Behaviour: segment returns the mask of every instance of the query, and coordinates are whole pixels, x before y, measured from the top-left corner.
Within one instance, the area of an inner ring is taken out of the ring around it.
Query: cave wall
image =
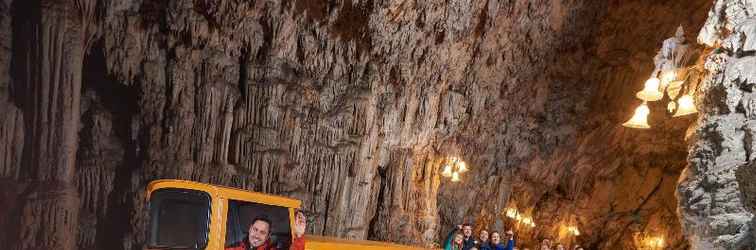
[[[688,166],[681,178],[678,192],[679,196],[681,220],[693,249],[756,249],[753,224],[754,202],[754,168],[753,159],[754,104],[753,87],[756,82],[755,46],[756,26],[754,16],[756,5],[753,1],[715,1],[708,18],[698,37],[699,42],[711,48],[711,52],[706,55],[704,67],[707,73],[706,77],[699,87],[697,101],[700,113],[698,119],[688,132]]]
[[[77,46],[85,56],[72,58],[64,72],[80,76],[81,91],[78,105],[60,106],[46,114],[70,112],[78,130],[74,138],[52,137],[74,146],[75,162],[63,167],[72,174],[63,183],[70,195],[54,202],[79,205],[74,209],[78,230],[59,232],[66,241],[42,243],[32,237],[18,242],[16,249],[53,246],[65,249],[139,249],[144,239],[144,188],[149,181],[160,178],[188,179],[299,198],[313,221],[308,233],[426,245],[437,243],[454,224],[465,221],[502,231],[507,224],[500,214],[510,201],[536,209],[537,230],[519,230],[524,243],[559,235],[558,225],[567,215],[575,213],[583,235],[577,241],[595,249],[635,249],[637,233],[655,229],[667,236],[678,250],[687,246],[675,215],[675,181],[685,165],[684,130],[692,121],[652,117],[652,131],[636,131],[619,127],[637,102],[633,97],[653,68],[651,61],[662,40],[672,35],[677,25],[683,24],[692,34],[703,22],[711,1],[493,1],[208,1],[18,1],[0,1],[0,25],[7,27],[0,37],[0,68],[12,73],[0,75],[0,108],[9,119],[0,120],[0,175],[3,179],[1,197],[17,197],[18,203],[0,212],[0,225],[18,223],[15,218],[33,218],[41,212],[24,209],[30,190],[47,176],[23,175],[23,171],[50,175],[46,168],[21,155],[40,148],[30,127],[40,123],[30,119],[35,112],[11,86],[30,86],[29,69],[10,65],[39,62],[21,57],[24,48],[15,41],[38,41],[44,49],[56,47],[22,31],[22,17],[35,26],[51,20],[23,15],[26,4],[43,3],[42,14],[57,15],[68,13],[66,25],[46,29],[55,34],[76,30],[83,33],[62,47]],[[438,176],[442,157],[460,156],[473,168],[458,184]],[[35,221],[25,227],[44,230],[43,222]],[[658,114],[665,107],[651,106]]]
[[[551,238],[563,242],[574,242],[596,249],[639,249],[645,246],[645,237],[664,236],[669,249],[686,249],[688,246],[677,218],[675,191],[678,177],[686,164],[685,130],[694,120],[688,117],[674,119],[666,114],[666,102],[651,103],[651,130],[636,130],[618,126],[632,116],[632,109],[641,103],[634,96],[654,69],[652,59],[661,46],[661,41],[672,36],[676,27],[681,24],[686,30],[688,41],[694,44],[697,32],[704,22],[711,3],[706,1],[684,2],[648,2],[642,1],[610,2],[605,6],[608,10],[600,20],[585,61],[593,64],[583,68],[582,80],[592,84],[581,94],[573,95],[569,101],[580,101],[579,96],[586,98],[585,109],[577,121],[569,121],[566,125],[581,124],[561,138],[562,142],[555,147],[539,148],[527,154],[522,161],[513,163],[515,170],[511,177],[512,191],[510,201],[514,201],[520,210],[533,209],[538,227],[532,230],[521,226],[522,242],[530,247],[541,238]],[[582,233],[579,237],[569,237],[561,225],[576,224]],[[498,207],[474,208],[486,214],[495,214],[503,205]],[[511,225],[511,220],[503,218],[497,223],[494,219],[491,224]],[[534,141],[529,148],[546,144],[542,141]],[[575,115],[550,113],[552,118]],[[509,139],[520,142],[528,140]],[[581,57],[569,56],[573,60]]]

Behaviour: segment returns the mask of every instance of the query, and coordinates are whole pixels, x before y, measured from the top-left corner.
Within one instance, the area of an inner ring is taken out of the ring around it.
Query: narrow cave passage
[[[739,0],[603,1],[563,0],[491,0],[475,1],[337,0],[244,1],[232,0],[79,0],[75,1],[9,0],[0,2],[0,198],[10,201],[0,212],[1,240],[10,249],[235,249],[263,244],[283,248],[304,243],[314,249],[349,249],[359,246],[441,248],[457,225],[468,223],[474,239],[483,231],[499,233],[506,245],[509,229],[519,249],[538,249],[545,238],[574,250],[577,244],[586,249],[756,249],[753,219],[756,167],[754,156],[756,61],[756,2]],[[648,115],[632,118],[633,129],[627,126],[637,107],[648,107]],[[266,233],[249,235],[260,220],[267,224]],[[696,109],[696,113],[675,117],[683,108]],[[659,87],[646,80],[660,78]],[[652,90],[664,92],[657,99]]]

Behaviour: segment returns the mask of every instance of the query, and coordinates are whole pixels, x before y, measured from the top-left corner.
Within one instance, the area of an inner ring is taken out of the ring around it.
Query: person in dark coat
[[[462,224],[461,226],[463,237],[464,237],[463,250],[469,250],[477,245],[478,242],[474,239],[472,232],[472,225],[468,224]]]
[[[488,231],[484,229],[483,231],[482,229],[479,235],[479,240],[478,247],[476,247],[480,250],[493,250],[492,246],[490,242],[489,236],[489,232]]]
[[[510,229],[509,231],[507,231],[505,235],[507,236],[506,241],[507,239],[507,243],[506,245],[502,243],[501,235],[497,232],[495,232],[491,233],[491,243],[492,249],[497,250],[513,250],[515,246],[515,242],[514,238],[513,233]]]

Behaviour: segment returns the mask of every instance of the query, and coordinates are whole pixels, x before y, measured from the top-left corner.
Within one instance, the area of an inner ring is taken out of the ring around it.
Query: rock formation
[[[537,228],[517,230],[524,244],[546,237],[580,243],[592,249],[637,249],[646,235],[664,235],[670,249],[692,248],[747,246],[754,235],[747,226],[752,208],[751,134],[748,129],[751,68],[747,67],[754,45],[747,1],[675,0],[603,1],[534,0],[436,1],[378,0],[298,0],[294,1],[234,0],[151,1],[141,0],[0,0],[0,113],[0,199],[17,201],[0,210],[0,227],[14,229],[0,234],[0,242],[13,242],[11,249],[140,249],[144,239],[144,188],[150,181],[162,178],[188,179],[299,198],[313,222],[308,233],[427,246],[437,244],[453,224],[465,221],[499,231],[512,224],[501,213],[509,206],[532,210]],[[699,37],[707,46],[724,45],[707,58],[707,70],[714,71],[701,86],[700,119],[665,117],[666,105],[651,105],[653,130],[641,131],[619,127],[639,102],[633,95],[654,70],[654,55],[680,24],[690,32],[704,27]],[[459,156],[472,168],[459,184],[439,177],[442,158]],[[583,233],[577,238],[565,236],[560,225],[575,223]],[[680,188],[677,181],[687,164]]]
[[[715,1],[706,23],[698,37],[699,42],[715,49],[705,57],[706,78],[700,86],[698,99],[700,114],[698,120],[687,135],[689,144],[688,167],[682,176],[679,189],[680,211],[686,234],[690,240],[692,249],[756,249],[756,240],[753,229],[754,196],[753,154],[754,108],[753,86],[756,82],[756,58],[753,54],[754,48],[756,23],[753,14],[756,9],[756,4],[751,1]]]

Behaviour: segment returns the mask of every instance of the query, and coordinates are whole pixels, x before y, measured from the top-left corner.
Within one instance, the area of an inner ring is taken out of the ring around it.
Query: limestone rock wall
[[[524,244],[546,237],[559,238],[559,223],[569,214],[580,214],[578,221],[584,234],[577,241],[594,249],[635,249],[637,234],[654,228],[675,242],[674,249],[686,248],[675,213],[674,182],[685,164],[684,130],[692,120],[671,120],[652,116],[652,131],[627,130],[619,126],[638,102],[632,97],[652,71],[652,58],[663,41],[682,23],[690,32],[701,26],[712,1],[615,1],[491,0],[480,1],[308,0],[290,1],[206,0],[44,1],[0,0],[0,26],[7,27],[0,35],[0,74],[0,102],[0,111],[9,118],[0,121],[0,197],[23,197],[52,172],[22,154],[42,148],[33,126],[56,126],[31,119],[41,112],[22,103],[27,95],[14,91],[34,83],[48,87],[62,79],[74,87],[75,79],[60,76],[77,75],[82,89],[64,89],[81,94],[76,105],[60,105],[45,115],[67,114],[65,122],[76,125],[79,133],[50,135],[74,147],[52,155],[76,161],[61,168],[72,175],[63,182],[73,196],[58,203],[77,201],[76,230],[59,232],[66,241],[42,245],[66,249],[140,249],[144,238],[144,188],[149,181],[161,178],[188,179],[295,197],[303,201],[304,208],[313,221],[308,232],[354,239],[371,239],[427,246],[437,244],[453,224],[466,221],[501,231],[508,226],[501,213],[510,202],[536,209],[537,230],[519,230]],[[20,11],[38,4],[52,7],[38,10],[49,15],[69,14],[72,21],[46,29],[52,33],[74,30],[86,37],[59,46],[80,48],[82,56],[61,68],[65,74],[39,73],[60,78],[32,79],[29,68],[12,67],[22,62],[32,65],[42,60],[25,58],[23,41],[43,41],[23,30],[21,19],[35,25],[49,20]],[[441,158],[458,155],[472,167],[459,184],[439,177]],[[9,225],[41,214],[18,203],[0,211],[0,225]],[[26,239],[14,249],[38,248],[34,239]],[[38,91],[34,96],[54,104],[70,97],[54,99]],[[25,229],[45,230],[44,221],[31,221]],[[19,234],[15,232],[0,236],[14,241]],[[652,106],[654,113],[663,113],[664,107]]]
[[[690,128],[688,136],[689,152],[687,169],[681,177],[679,191],[681,217],[685,231],[691,241],[692,249],[756,249],[753,225],[754,201],[753,176],[753,157],[754,106],[753,87],[756,82],[756,62],[754,42],[755,32],[754,16],[756,5],[753,1],[716,1],[698,38],[699,41],[713,49],[705,59],[706,79],[700,86],[698,99],[700,114],[696,124]]]

